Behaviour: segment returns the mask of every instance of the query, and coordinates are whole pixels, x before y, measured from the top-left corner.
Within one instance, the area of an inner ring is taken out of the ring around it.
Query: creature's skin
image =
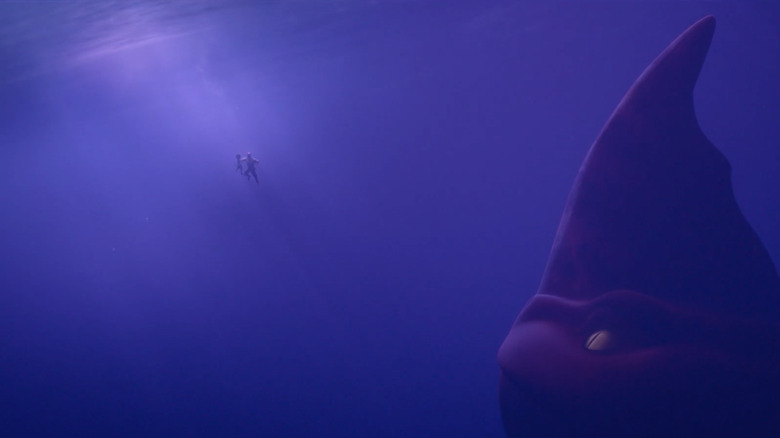
[[[499,351],[501,410],[509,437],[706,437],[725,436],[780,437],[780,282],[770,257],[740,211],[732,193],[729,163],[701,132],[693,108],[693,89],[711,42],[716,20],[706,16],[686,30],[648,67],[624,97],[591,148],[571,191],[538,293],[524,307]]]

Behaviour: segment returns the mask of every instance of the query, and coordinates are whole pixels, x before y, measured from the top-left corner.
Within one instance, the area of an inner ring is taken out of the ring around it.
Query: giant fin
[[[731,188],[729,163],[701,131],[694,112],[693,91],[712,38],[715,26],[714,17],[705,17],[686,30],[644,71],[619,104],[588,153],[571,192],[540,289],[541,293],[573,298],[593,297],[613,289],[631,289],[660,298],[727,313],[772,318],[776,310],[780,287],[774,265],[763,246],[739,210]]]

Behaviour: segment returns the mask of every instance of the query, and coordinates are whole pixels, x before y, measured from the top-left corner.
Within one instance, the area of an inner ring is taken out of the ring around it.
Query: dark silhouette
[[[243,174],[247,177],[248,181],[250,178],[250,173],[254,178],[257,184],[259,182],[255,167],[259,160],[254,159],[249,152],[248,152],[246,157],[239,159],[239,166],[242,161],[246,163],[246,169]]]
[[[241,161],[242,159],[240,154],[236,154],[236,171],[243,174],[243,169]]]
[[[588,153],[575,182],[537,294],[526,304],[497,354],[502,369],[499,400],[508,437],[692,437],[780,436],[780,407],[776,400],[780,383],[778,360],[780,353],[780,281],[770,256],[740,211],[731,186],[729,162],[704,136],[695,117],[693,90],[713,35],[716,20],[708,16],[691,26],[648,67],[624,97]]]
[[[780,383],[778,368],[780,329],[780,281],[770,256],[740,211],[731,186],[729,163],[701,132],[694,113],[693,90],[715,29],[715,19],[705,16],[682,34],[648,67],[624,97],[588,153],[572,189],[539,290],[523,309],[497,355],[502,369],[499,400],[508,437],[693,437],[780,436],[780,416],[776,400]]]

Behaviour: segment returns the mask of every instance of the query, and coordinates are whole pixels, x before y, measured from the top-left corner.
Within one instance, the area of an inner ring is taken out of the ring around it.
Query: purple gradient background
[[[646,65],[680,32],[702,15],[715,14],[719,26],[695,93],[702,130],[732,162],[736,198],[775,260],[780,259],[779,123],[780,71],[780,4],[675,2],[313,1],[191,2],[0,3],[0,145],[0,435],[10,437],[95,436],[502,437],[497,397],[497,349],[520,308],[537,287],[567,193],[585,153],[618,101]],[[260,160],[259,186],[234,173],[234,154],[248,150]]]

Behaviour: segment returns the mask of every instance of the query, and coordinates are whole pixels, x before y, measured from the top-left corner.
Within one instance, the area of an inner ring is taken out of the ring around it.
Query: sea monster
[[[771,257],[739,209],[732,191],[730,163],[701,132],[694,110],[693,91],[715,31],[715,18],[708,16],[693,24],[668,46],[637,79],[612,114],[589,151],[570,192],[539,289],[522,310],[497,353],[501,372],[499,390],[502,417],[508,437],[780,437],[780,282]]]

